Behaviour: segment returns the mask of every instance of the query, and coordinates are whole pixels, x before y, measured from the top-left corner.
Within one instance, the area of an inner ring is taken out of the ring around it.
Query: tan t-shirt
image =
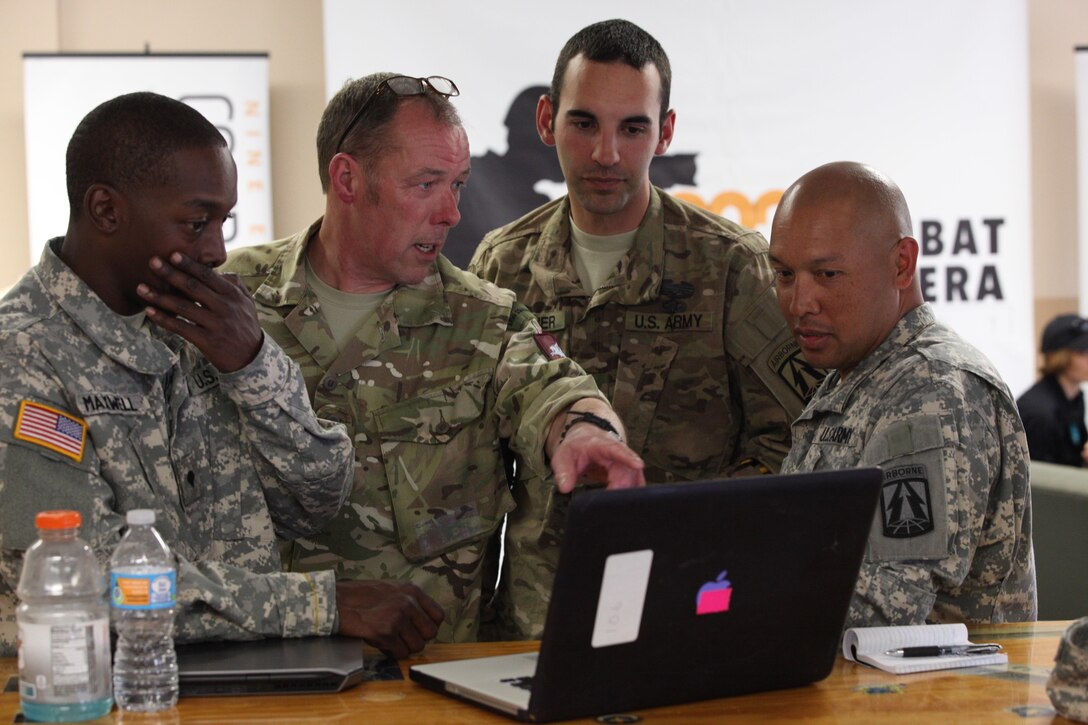
[[[305,265],[307,283],[318,299],[323,316],[329,327],[338,350],[342,350],[346,341],[374,314],[385,298],[392,290],[375,293],[356,293],[344,292],[329,285],[320,279],[307,259]]]
[[[571,218],[572,254],[576,271],[585,291],[590,295],[610,278],[615,271],[619,262],[633,246],[637,230],[614,235],[601,236],[590,234],[578,228]]]

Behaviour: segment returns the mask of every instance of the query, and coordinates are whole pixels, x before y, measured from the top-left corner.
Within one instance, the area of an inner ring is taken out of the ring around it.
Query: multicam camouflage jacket
[[[572,360],[545,356],[545,339],[531,314],[515,301],[514,295],[453,267],[444,257],[421,284],[397,287],[341,351],[336,348],[313,291],[306,287],[304,257],[307,242],[319,230],[320,222],[286,240],[234,252],[224,269],[238,273],[254,295],[264,329],[299,363],[318,415],[346,423],[355,442],[355,483],[349,502],[323,533],[295,543],[286,556],[289,567],[297,572],[334,566],[340,576],[358,579],[398,579],[416,583],[442,606],[447,616],[437,637],[444,642],[477,639],[488,540],[514,503],[504,469],[501,441],[508,440],[527,481],[546,489],[554,487],[543,458],[547,430],[556,414],[578,399],[602,396],[591,379]]]
[[[756,472],[761,467],[776,472],[789,448],[789,426],[820,377],[804,362],[776,304],[766,242],[757,234],[654,189],[633,247],[613,277],[590,296],[578,281],[570,250],[570,210],[566,198],[551,203],[484,237],[468,269],[481,277],[514,291],[562,346],[596,381],[626,425],[629,445],[645,459],[647,481],[659,482]]]
[[[330,634],[335,623],[335,581],[330,571],[312,575],[282,573],[274,538],[311,534],[338,511],[350,482],[351,446],[342,426],[323,425],[312,413],[298,368],[267,337],[255,360],[242,370],[222,375],[191,344],[148,323],[146,332],[110,310],[56,255],[59,238],[48,245],[40,262],[0,301],[0,653],[11,655],[15,644],[14,605],[23,552],[37,537],[33,521],[38,510],[73,509],[82,512],[81,536],[94,548],[103,570],[125,524],[124,512],[143,507],[157,511],[156,526],[179,559],[177,637],[182,640]]]
[[[784,472],[823,470],[861,466],[881,466],[884,480],[864,560],[846,626],[904,625],[940,622],[1034,621],[1037,601],[1031,530],[1028,453],[1024,432],[1010,391],[986,358],[935,318],[929,305],[924,305],[904,315],[885,341],[844,378],[832,371],[793,427],[794,445],[782,468]]]
[[[514,293],[596,381],[626,425],[628,445],[644,458],[646,481],[655,483],[777,471],[790,446],[790,424],[823,374],[806,364],[778,308],[766,243],[762,236],[655,189],[633,246],[612,278],[590,296],[582,289],[571,254],[569,201],[563,197],[484,237],[468,269]],[[507,547],[513,572],[505,579],[519,591],[504,591],[499,599],[499,638],[539,637],[545,612],[538,602],[546,600],[568,499],[550,490],[529,488],[507,527]],[[535,512],[526,526],[519,519],[524,511]],[[536,523],[543,514],[550,523],[543,529]],[[520,602],[502,600],[514,595]]]

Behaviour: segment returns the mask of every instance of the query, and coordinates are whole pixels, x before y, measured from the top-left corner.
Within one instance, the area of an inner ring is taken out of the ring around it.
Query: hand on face
[[[239,370],[255,359],[263,340],[263,333],[258,323],[255,306],[247,290],[233,275],[223,275],[179,252],[173,252],[168,262],[157,256],[151,258],[149,266],[174,292],[155,291],[145,284],[138,285],[137,293],[148,305],[146,311],[149,319],[165,329],[182,337],[195,345],[220,372],[227,373]]]

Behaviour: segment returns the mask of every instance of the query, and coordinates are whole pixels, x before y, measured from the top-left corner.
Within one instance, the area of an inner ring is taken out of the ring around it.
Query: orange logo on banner
[[[767,211],[773,206],[777,205],[784,192],[780,190],[770,190],[761,195],[753,204],[742,192],[728,191],[720,193],[708,204],[698,193],[684,192],[677,192],[673,196],[720,215],[725,216],[724,211],[730,208],[736,209],[739,215],[739,223],[745,227],[753,228],[767,221]]]

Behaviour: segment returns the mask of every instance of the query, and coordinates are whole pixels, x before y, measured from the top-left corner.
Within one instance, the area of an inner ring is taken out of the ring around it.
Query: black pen
[[[1003,648],[1000,644],[992,643],[980,644],[947,645],[941,646],[918,646],[887,650],[883,653],[888,656],[915,657],[929,657],[959,655],[979,655],[997,653]]]

